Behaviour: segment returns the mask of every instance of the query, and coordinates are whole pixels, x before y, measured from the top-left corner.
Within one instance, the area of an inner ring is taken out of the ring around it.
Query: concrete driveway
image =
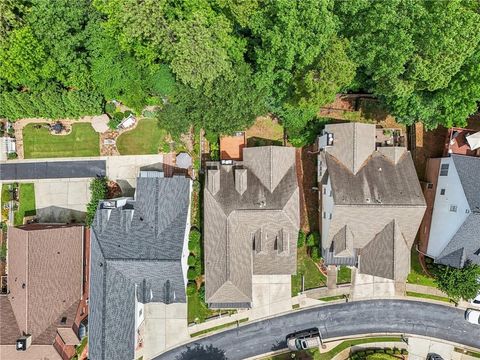
[[[35,191],[35,197],[37,212],[37,216],[40,222],[83,222],[85,217],[87,203],[90,201],[90,192],[89,187],[91,178],[82,178],[78,179],[56,179],[40,180],[34,181]]]
[[[248,312],[248,316],[250,320],[262,318],[276,314],[288,311],[292,309],[291,290],[291,275],[253,275],[252,282],[252,308]]]
[[[270,318],[196,340],[158,356],[155,360],[166,359],[184,360],[189,359],[244,359],[286,347],[285,339],[288,334],[296,331],[313,327],[318,327],[324,340],[363,334],[411,334],[444,340],[480,349],[480,326],[471,324],[464,320],[464,310],[447,306],[424,302],[405,300],[371,300],[329,305],[292,312],[286,315]]]

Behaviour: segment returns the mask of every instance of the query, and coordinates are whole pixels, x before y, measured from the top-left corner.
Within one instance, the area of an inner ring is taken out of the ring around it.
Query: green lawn
[[[416,250],[414,245],[411,251],[411,271],[407,278],[407,282],[409,283],[433,287],[437,287],[435,280],[424,272],[418,258],[418,254]]]
[[[337,346],[328,352],[321,354],[318,349],[314,349],[307,351],[295,352],[295,359],[300,359],[329,360],[333,358],[339,353],[345,349],[349,348],[356,345],[364,344],[376,342],[400,342],[402,338],[396,337],[373,337],[371,338],[366,338],[350,340],[345,341],[341,343]],[[262,360],[283,360],[292,359],[291,355],[294,353],[289,352],[288,352],[274,356],[265,358]]]
[[[73,125],[71,133],[67,135],[51,135],[48,129],[45,128],[35,129],[34,126],[39,124],[29,124],[23,129],[24,158],[44,158],[67,157],[79,157],[100,156],[99,141],[99,134],[97,134],[89,123],[78,123]]]
[[[422,298],[429,299],[446,302],[450,302],[450,300],[449,298],[435,295],[412,292],[408,292],[407,290],[406,295],[408,296]]]
[[[306,246],[297,249],[297,274],[292,276],[292,296],[296,296],[302,289],[302,274],[305,278],[305,290],[319,287],[326,286],[326,277],[320,272],[311,258],[307,255],[306,250]]]
[[[349,267],[345,266],[341,266],[338,270],[337,275],[337,284],[343,284],[350,283],[351,281],[351,270]]]
[[[205,303],[201,301],[200,297],[198,292],[195,292],[192,296],[188,296],[188,323],[198,322],[196,323],[204,322],[208,318],[213,316],[219,313],[219,311],[212,310],[207,307]]]
[[[18,210],[14,214],[14,222],[15,226],[22,225],[23,223],[23,218],[26,216],[31,216],[36,214],[34,184],[30,183],[19,183],[19,206]]]
[[[135,129],[126,132],[119,136],[116,142],[117,148],[121,155],[130,155],[153,154],[159,153],[159,149],[162,152],[169,152],[169,145],[165,142],[165,138],[168,132],[158,126],[158,121],[154,119],[141,119]]]
[[[238,324],[249,321],[248,320],[248,318],[244,318],[237,321],[235,321],[220,325],[207,329],[194,333],[193,333],[189,336],[194,337],[199,336],[204,334],[222,329],[229,327],[235,326]]]
[[[320,298],[317,300],[326,301],[324,302],[334,301],[342,299],[345,299],[345,296],[341,295],[336,295],[338,296],[332,296]]]

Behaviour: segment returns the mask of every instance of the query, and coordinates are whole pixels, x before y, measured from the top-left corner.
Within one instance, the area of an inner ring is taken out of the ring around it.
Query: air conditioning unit
[[[20,337],[16,342],[16,350],[19,351],[26,351],[30,346],[32,341],[31,339],[31,335],[27,335]]]

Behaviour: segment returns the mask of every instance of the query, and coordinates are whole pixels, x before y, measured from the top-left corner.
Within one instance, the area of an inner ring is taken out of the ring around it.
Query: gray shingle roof
[[[207,170],[207,181],[204,193],[204,225],[205,247],[206,301],[211,304],[225,303],[230,304],[252,302],[252,274],[293,274],[296,270],[296,242],[299,225],[299,196],[295,168],[295,152],[294,148],[274,147],[244,148],[243,162],[233,166],[214,164],[218,169]],[[237,176],[236,171],[241,171],[241,176]]]
[[[459,268],[464,266],[467,261],[472,261],[473,263],[480,264],[480,189],[479,185],[480,179],[480,158],[468,156],[456,155],[451,155],[452,159],[456,169],[471,212],[464,222],[441,253],[434,261],[438,263]]]
[[[470,214],[435,261],[438,263],[459,268],[464,266],[466,261],[468,260],[480,265],[480,212],[470,213]]]
[[[349,124],[328,125],[324,130],[334,134],[333,146],[326,148],[324,156],[328,175],[331,182],[334,205],[328,233],[322,235],[322,246],[324,250],[325,262],[329,264],[355,264],[352,254],[360,254],[360,272],[382,277],[400,279],[405,278],[409,271],[409,263],[403,252],[395,250],[396,245],[408,254],[415,237],[426,207],[425,201],[410,153],[401,148],[392,148],[375,150],[375,125]],[[352,239],[349,246],[346,229],[351,229]]]
[[[92,227],[91,238],[91,268],[90,291],[89,336],[89,350],[90,358],[103,360],[110,359],[134,359],[134,347],[135,297],[140,303],[158,302],[169,303],[186,301],[184,281],[181,260],[189,208],[190,180],[186,178],[175,177],[173,178],[137,178],[137,186],[136,199],[127,203],[124,207],[112,209],[99,209]]]

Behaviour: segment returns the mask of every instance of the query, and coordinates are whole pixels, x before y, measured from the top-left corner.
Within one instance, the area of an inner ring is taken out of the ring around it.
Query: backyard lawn
[[[284,133],[283,126],[278,123],[277,121],[273,121],[270,117],[260,117],[256,119],[255,124],[246,131],[247,145],[251,147],[254,146],[279,145],[283,145],[283,137]]]
[[[71,133],[67,135],[51,135],[48,129],[44,128],[35,129],[34,126],[39,124],[28,124],[23,130],[24,158],[45,158],[68,157],[79,157],[100,156],[99,143],[99,134],[97,134],[89,123],[78,123],[73,125]]]
[[[409,283],[434,287],[438,287],[433,277],[431,277],[424,272],[418,258],[418,254],[416,250],[414,245],[411,251],[411,271],[407,278],[407,282]]]
[[[304,275],[305,281],[305,290],[319,287],[326,286],[326,278],[319,270],[316,266],[314,262],[308,255],[306,251],[307,247],[305,245],[297,249],[297,274],[292,276],[292,296],[296,296],[300,292],[302,291],[302,275]]]
[[[165,140],[167,133],[166,131],[158,126],[158,121],[154,119],[141,119],[135,129],[126,132],[119,136],[116,142],[117,148],[121,155],[131,155],[154,154],[159,153],[159,149],[163,152],[170,152],[169,144]]]

